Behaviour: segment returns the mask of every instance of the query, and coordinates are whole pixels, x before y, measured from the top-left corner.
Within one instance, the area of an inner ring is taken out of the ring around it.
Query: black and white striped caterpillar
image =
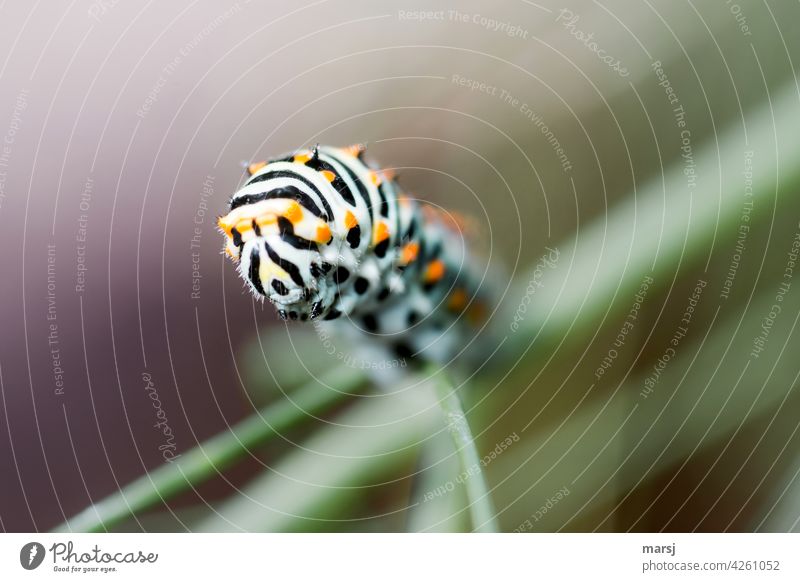
[[[226,238],[224,250],[238,266],[238,271],[257,297],[271,300],[283,320],[346,319],[364,332],[376,336],[400,357],[417,357],[431,361],[444,361],[454,356],[469,340],[487,316],[490,299],[481,286],[481,277],[467,257],[461,233],[443,213],[413,200],[400,191],[390,172],[375,169],[363,162],[364,147],[359,145],[342,148],[319,146],[266,162],[249,165],[249,180],[231,197],[229,213],[217,221]]]

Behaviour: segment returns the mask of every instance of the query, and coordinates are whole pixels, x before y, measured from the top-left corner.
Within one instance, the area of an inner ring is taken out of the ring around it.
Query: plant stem
[[[241,487],[237,493],[214,505],[214,511],[195,524],[193,530],[199,532],[225,532],[236,531],[259,532],[324,531],[337,522],[360,527],[357,523],[374,522],[382,518],[370,513],[368,498],[386,499],[386,492],[394,491],[397,481],[407,478],[409,468],[420,447],[441,426],[434,396],[422,377],[412,375],[403,380],[405,389],[375,397],[360,399],[312,432],[301,442],[292,447],[260,474]],[[385,517],[406,511],[404,500],[381,509]],[[352,509],[361,506],[368,516],[355,517]]]
[[[458,455],[462,471],[467,476],[465,483],[468,503],[474,531],[481,532],[498,532],[498,528],[488,488],[481,467],[480,460],[468,422],[455,389],[443,370],[435,367],[429,367],[430,376],[434,384],[441,409],[444,415]]]
[[[162,465],[140,477],[118,491],[93,504],[56,528],[56,532],[91,532],[104,531],[110,526],[128,517],[139,513],[197,485],[221,472],[255,447],[315,414],[320,412],[366,385],[366,378],[356,370],[342,367],[330,371],[317,381],[310,382],[290,394],[250,415],[230,429],[218,434],[183,454],[173,462]]]

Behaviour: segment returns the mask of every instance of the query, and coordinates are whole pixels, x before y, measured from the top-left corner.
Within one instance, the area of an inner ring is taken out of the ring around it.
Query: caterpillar
[[[229,201],[229,212],[218,219],[218,227],[225,237],[224,252],[235,262],[239,274],[256,297],[272,302],[283,320],[337,321],[337,325],[347,324],[381,342],[399,357],[442,362],[455,356],[486,320],[491,300],[482,279],[466,250],[462,234],[444,212],[412,199],[400,190],[391,171],[376,169],[364,160],[365,147],[358,145],[341,148],[318,146],[247,167],[248,179]]]

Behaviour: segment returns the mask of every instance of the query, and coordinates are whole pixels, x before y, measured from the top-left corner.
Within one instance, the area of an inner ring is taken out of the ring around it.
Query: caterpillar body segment
[[[229,213],[219,219],[218,225],[225,238],[224,252],[236,263],[239,273],[256,296],[273,302],[281,319],[335,321],[337,326],[347,325],[390,348],[397,356],[442,362],[454,356],[484,322],[492,296],[481,283],[481,271],[472,261],[460,232],[445,215],[412,199],[400,190],[392,173],[366,165],[363,146],[335,147],[319,146],[266,162],[249,165],[247,182],[230,198]]]

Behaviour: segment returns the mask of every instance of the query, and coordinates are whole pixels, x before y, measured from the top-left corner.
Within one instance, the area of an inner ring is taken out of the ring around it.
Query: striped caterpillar
[[[231,197],[229,212],[217,221],[225,237],[224,251],[237,265],[239,274],[257,297],[271,300],[283,320],[344,320],[388,347],[399,357],[443,362],[457,354],[487,318],[489,299],[481,286],[481,278],[464,250],[464,239],[444,213],[413,200],[399,190],[391,172],[374,169],[365,163],[363,145],[342,148],[319,146],[266,162],[249,165],[247,182]]]

